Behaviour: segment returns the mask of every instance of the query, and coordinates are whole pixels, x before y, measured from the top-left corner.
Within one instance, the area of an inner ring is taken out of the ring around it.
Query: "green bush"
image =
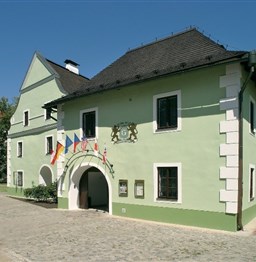
[[[24,196],[27,198],[35,199],[37,201],[41,201],[45,202],[52,201],[56,203],[57,203],[57,182],[55,182],[50,185],[47,186],[43,185],[33,186],[32,188],[28,188],[24,190]]]

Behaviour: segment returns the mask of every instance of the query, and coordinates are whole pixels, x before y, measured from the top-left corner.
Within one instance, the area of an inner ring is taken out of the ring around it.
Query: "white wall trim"
[[[171,92],[163,93],[156,95],[153,96],[153,133],[157,133],[172,132],[181,131],[182,127],[181,112],[181,90],[177,90]],[[177,112],[178,116],[177,123],[177,128],[175,129],[169,129],[161,130],[157,130],[157,99],[170,96],[175,96],[173,95],[177,95]]]
[[[238,157],[239,151],[239,133],[238,110],[238,98],[239,92],[241,88],[241,79],[242,75],[241,71],[241,67],[239,63],[232,64],[226,65],[226,74],[219,77],[219,84],[220,88],[225,88],[226,93],[226,97],[222,98],[219,102],[220,106],[220,110],[225,111],[225,120],[220,121],[219,130],[220,134],[226,135],[226,142],[219,145],[219,153],[220,157],[226,157],[226,165],[220,167],[220,179],[226,180],[226,184],[225,189],[221,189],[219,196],[220,202],[225,202],[225,212],[229,214],[237,214],[238,208],[238,169],[239,161]]]
[[[75,210],[79,209],[79,185],[80,179],[84,172],[92,166],[97,168],[104,176],[106,180],[108,185],[109,195],[109,214],[112,215],[112,187],[111,182],[108,175],[103,167],[93,162],[83,162],[82,164],[75,166],[69,180],[69,184],[68,199],[69,207],[67,207],[71,210]]]
[[[153,166],[153,172],[154,190],[154,202],[160,203],[171,204],[181,204],[182,202],[182,164],[180,163],[154,163]],[[167,201],[161,200],[157,200],[158,196],[158,167],[177,167],[178,171],[178,197],[177,201],[171,201],[165,200]]]
[[[94,107],[92,108],[91,108],[80,110],[80,138],[84,137],[83,136],[83,128],[82,130],[83,122],[83,114],[89,112],[95,111],[95,138],[88,138],[88,140],[94,140],[96,137],[98,140],[98,107]]]

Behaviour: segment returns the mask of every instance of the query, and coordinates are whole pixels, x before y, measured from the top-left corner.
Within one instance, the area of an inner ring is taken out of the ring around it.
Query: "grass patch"
[[[7,184],[1,184],[0,182],[0,192],[7,192]]]

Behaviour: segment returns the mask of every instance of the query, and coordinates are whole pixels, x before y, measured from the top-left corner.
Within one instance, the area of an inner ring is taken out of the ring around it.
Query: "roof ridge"
[[[198,31],[196,27],[189,27],[189,28],[182,31],[176,33],[172,33],[172,34],[166,37],[164,37],[160,39],[150,42],[144,45],[133,48],[128,50],[126,53],[129,53],[139,49],[141,49],[145,47],[147,47],[154,44],[164,41],[168,39],[176,37],[189,32],[192,31],[196,31],[200,33],[202,32]]]

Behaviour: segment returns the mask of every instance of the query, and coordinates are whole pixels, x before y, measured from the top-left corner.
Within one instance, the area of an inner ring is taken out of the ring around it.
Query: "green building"
[[[53,139],[66,146],[54,166],[50,166],[50,158],[43,151],[47,131],[26,136],[24,126],[20,125],[17,131],[13,125],[9,133],[11,148],[8,180],[10,193],[15,191],[12,174],[24,170],[24,186],[17,186],[20,192],[32,182],[40,182],[40,171],[32,174],[32,166],[37,165],[37,171],[42,166],[48,166],[58,181],[58,207],[73,210],[81,208],[95,208],[104,210],[115,215],[164,222],[235,231],[256,216],[255,184],[256,148],[255,125],[256,77],[254,70],[256,56],[254,52],[228,50],[193,28],[169,37],[129,51],[91,79],[71,90],[72,83],[64,96],[58,92],[52,99],[45,97],[47,90],[38,96],[45,98],[37,102],[37,108],[32,108],[33,102],[24,99],[27,105],[31,104],[30,112],[44,109],[57,120],[52,131],[57,136]],[[27,159],[19,159],[12,149],[22,139],[25,147],[26,137],[39,147],[32,148]],[[24,107],[21,100],[16,113],[21,118]],[[74,147],[75,135],[81,141],[74,151]],[[35,98],[41,89],[34,88]],[[15,134],[19,129],[20,136],[16,138]],[[36,153],[41,150],[41,157]],[[95,143],[99,147],[95,151]],[[21,98],[26,95],[21,92]]]

